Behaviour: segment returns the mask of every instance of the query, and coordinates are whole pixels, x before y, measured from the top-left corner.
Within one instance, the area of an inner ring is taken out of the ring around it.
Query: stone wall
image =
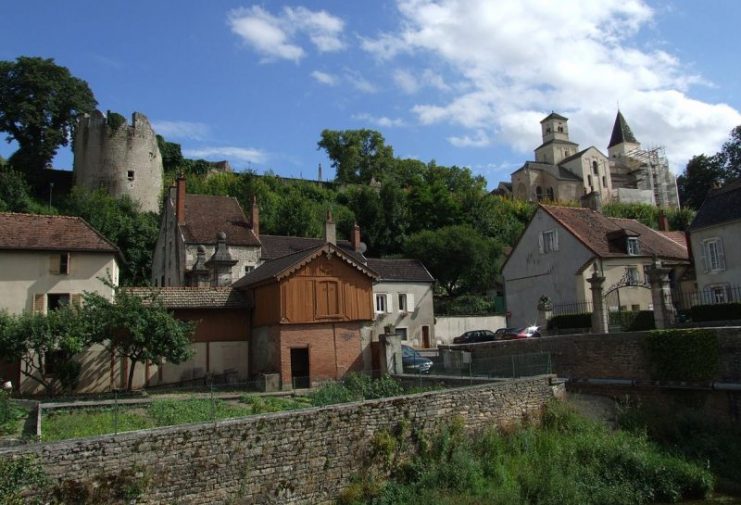
[[[513,355],[546,352],[551,354],[552,370],[557,376],[572,379],[597,378],[625,378],[637,380],[649,380],[648,365],[642,347],[642,341],[648,332],[633,332],[595,335],[588,334],[556,336],[455,346],[450,349],[472,351],[473,360],[496,358]],[[720,369],[716,381],[727,382],[741,382],[741,327],[714,328],[718,338],[719,347]]]
[[[269,503],[300,504],[332,503],[336,496],[366,464],[373,435],[384,430],[392,432],[405,422],[415,430],[432,431],[460,417],[470,431],[495,424],[506,425],[537,417],[546,403],[561,392],[562,386],[552,384],[553,375],[502,383],[496,383],[371,401],[242,418],[223,422],[157,429],[126,434],[28,446],[0,450],[0,457],[36,454],[48,475],[54,479],[87,481],[125,474],[146,476],[151,483],[138,503],[219,504],[236,503],[265,504]]]

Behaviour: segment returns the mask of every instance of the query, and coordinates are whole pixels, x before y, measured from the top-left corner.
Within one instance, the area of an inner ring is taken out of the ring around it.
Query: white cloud
[[[374,116],[366,113],[362,113],[351,116],[356,120],[362,121],[370,124],[374,126],[387,128],[394,127],[401,127],[405,126],[405,122],[400,118],[391,118],[384,116]]]
[[[183,150],[183,154],[189,158],[218,159],[226,159],[230,161],[234,161],[259,164],[264,163],[267,159],[267,154],[259,149],[228,146],[222,146],[220,147],[203,147]]]
[[[209,128],[206,124],[197,122],[179,121],[155,121],[151,124],[156,133],[163,136],[166,140],[175,139],[180,139],[201,140],[208,136]]]
[[[306,51],[296,39],[301,36],[306,36],[319,52],[339,51],[345,47],[341,37],[344,27],[344,21],[324,11],[312,11],[303,7],[285,7],[279,15],[274,15],[257,5],[250,7],[231,10],[227,16],[227,22],[231,30],[258,53],[264,56],[264,61],[284,59],[296,62],[306,55]]]
[[[344,79],[352,85],[355,89],[364,93],[376,93],[378,90],[376,86],[357,71],[346,69],[344,75]]]
[[[716,151],[731,129],[741,122],[741,113],[726,105],[707,103],[690,97],[692,86],[709,85],[674,55],[664,50],[647,49],[638,42],[634,35],[654,22],[655,13],[644,0],[587,0],[495,2],[488,0],[396,0],[401,19],[398,31],[384,33],[373,39],[362,39],[361,46],[378,59],[387,60],[403,54],[423,55],[455,76],[456,84],[451,88],[439,73],[420,77],[397,71],[391,75],[401,88],[410,93],[433,82],[432,75],[438,75],[438,89],[450,92],[428,102],[416,104],[411,110],[422,124],[445,123],[460,126],[461,132],[448,139],[458,146],[484,145],[485,141],[504,144],[527,155],[540,143],[539,120],[552,110],[570,117],[571,138],[585,147],[592,144],[605,151],[609,139],[618,101],[636,136],[647,146],[663,144],[675,168],[684,164],[692,154]]]
[[[319,71],[312,71],[311,76],[318,82],[330,86],[334,86],[338,84],[338,80],[334,75]]]

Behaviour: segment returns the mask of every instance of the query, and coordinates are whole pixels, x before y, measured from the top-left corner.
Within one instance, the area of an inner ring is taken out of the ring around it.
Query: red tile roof
[[[229,287],[142,287],[125,288],[125,290],[144,299],[145,301],[155,297],[161,301],[165,307],[172,309],[197,308],[249,308],[250,304],[247,298],[240,292]]]
[[[117,247],[80,217],[8,213],[0,213],[0,249],[54,251],[70,251],[103,252],[115,254],[119,254]]]
[[[650,228],[633,219],[611,218],[590,209],[539,205],[543,210],[551,216],[598,256],[603,258],[628,256],[625,248],[608,239],[608,234],[625,230],[630,235],[637,234],[640,246],[640,252],[637,256],[648,257],[655,255],[661,258],[689,261],[687,248],[668,236]]]
[[[216,244],[216,233],[223,231],[227,237],[227,245],[232,246],[260,246],[260,242],[253,232],[236,198],[223,196],[191,194],[186,194],[185,205],[185,223],[180,226],[187,244]]]

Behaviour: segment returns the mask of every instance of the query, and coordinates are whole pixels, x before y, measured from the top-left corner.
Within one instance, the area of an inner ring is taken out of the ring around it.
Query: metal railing
[[[680,291],[673,294],[674,301],[679,308],[684,309],[688,309],[697,305],[713,305],[726,303],[741,302],[741,286],[718,286],[700,291],[694,291],[690,292],[684,291]]]
[[[553,305],[553,316],[562,315],[590,313],[593,311],[593,306],[592,302],[586,301],[582,302],[562,303]]]

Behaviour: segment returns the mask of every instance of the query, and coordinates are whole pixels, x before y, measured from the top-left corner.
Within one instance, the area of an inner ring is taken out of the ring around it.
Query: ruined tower
[[[163,165],[156,138],[156,134],[146,116],[137,112],[132,113],[132,123],[128,124],[123,116],[109,111],[107,115],[97,110],[91,114],[87,114],[78,120],[74,141],[74,175],[75,185],[92,190],[103,189],[115,197],[127,195],[140,204],[140,209],[144,211],[159,212],[160,201],[163,185]]]

